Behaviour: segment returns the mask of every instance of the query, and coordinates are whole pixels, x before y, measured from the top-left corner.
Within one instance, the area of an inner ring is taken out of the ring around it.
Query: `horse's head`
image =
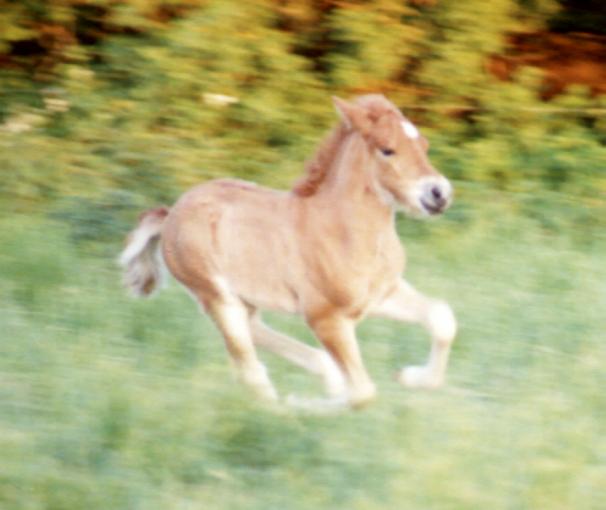
[[[398,109],[382,95],[367,95],[350,102],[337,98],[333,98],[337,110],[348,128],[359,132],[368,146],[370,154],[377,164],[369,165],[377,191],[385,200],[402,207],[405,211],[418,216],[436,215],[441,213],[448,208],[452,200],[453,191],[450,182],[432,166],[427,156],[428,142],[419,132],[412,122],[406,119]]]

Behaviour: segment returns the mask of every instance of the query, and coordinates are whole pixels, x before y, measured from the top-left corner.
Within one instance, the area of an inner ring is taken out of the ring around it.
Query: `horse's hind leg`
[[[236,296],[222,295],[211,300],[205,300],[204,305],[223,335],[228,351],[238,373],[240,380],[254,390],[257,395],[269,400],[277,400],[277,393],[268,376],[265,366],[258,360],[252,338],[248,311],[246,307]]]
[[[431,388],[439,386],[443,383],[448,362],[451,345],[455,337],[457,327],[455,318],[449,305],[445,302],[429,298],[419,292],[406,282],[402,280],[396,290],[382,303],[372,310],[372,315],[385,317],[402,321],[422,324],[429,332],[431,336],[431,348],[428,362],[423,366],[413,366],[405,367],[399,375],[399,379],[402,384],[412,387],[427,387]]]
[[[254,313],[251,319],[251,330],[255,344],[286,359],[292,363],[322,378],[327,393],[331,396],[341,396],[345,391],[345,382],[341,371],[328,353],[320,349],[315,348],[272,329],[264,323],[258,314]]]

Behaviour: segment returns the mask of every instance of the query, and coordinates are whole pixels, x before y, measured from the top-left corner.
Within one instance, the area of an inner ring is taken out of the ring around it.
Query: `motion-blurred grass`
[[[445,388],[436,392],[412,391],[397,386],[392,376],[401,365],[423,361],[428,345],[421,329],[369,319],[358,330],[365,359],[380,389],[380,399],[366,410],[322,417],[263,407],[233,380],[218,332],[175,283],[151,301],[135,301],[124,295],[113,260],[120,241],[101,247],[74,243],[62,223],[30,217],[4,219],[0,230],[0,509],[366,509],[603,509],[606,483],[605,321],[606,293],[605,238],[597,232],[583,232],[581,226],[552,229],[548,220],[556,222],[561,205],[544,196],[545,215],[522,215],[512,211],[512,195],[463,188],[459,201],[443,220],[427,223],[399,222],[409,257],[408,278],[424,292],[449,299],[459,317],[460,329]],[[274,357],[265,358],[282,393],[317,394],[321,389],[318,382]],[[312,341],[299,319],[271,315],[270,320],[284,330]]]

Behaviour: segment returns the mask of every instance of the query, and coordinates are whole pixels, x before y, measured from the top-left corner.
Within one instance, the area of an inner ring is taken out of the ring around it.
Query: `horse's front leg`
[[[371,310],[371,315],[389,318],[405,322],[422,324],[428,331],[431,337],[431,348],[429,358],[426,364],[422,366],[411,366],[403,368],[399,375],[399,381],[406,386],[434,388],[443,384],[451,346],[456,334],[457,326],[454,315],[450,307],[446,302],[426,297],[405,281],[401,280],[396,290],[389,295],[384,301]]]
[[[345,376],[347,387],[347,404],[353,407],[360,407],[371,401],[376,396],[376,389],[365,368],[359,348],[355,333],[355,321],[337,313],[331,314],[324,314],[320,317],[308,317],[308,323],[316,335],[329,352]]]

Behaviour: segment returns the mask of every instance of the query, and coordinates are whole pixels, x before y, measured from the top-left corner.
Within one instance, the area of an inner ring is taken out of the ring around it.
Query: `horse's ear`
[[[332,99],[336,110],[342,120],[349,129],[356,129],[362,132],[368,131],[370,124],[370,120],[366,109],[353,103],[346,101],[333,95]]]

